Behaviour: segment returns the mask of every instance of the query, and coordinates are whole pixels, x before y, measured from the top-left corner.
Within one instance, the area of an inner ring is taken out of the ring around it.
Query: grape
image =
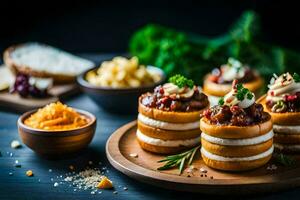
[[[28,95],[28,87],[25,85],[19,85],[16,87],[16,91],[23,97],[27,97]]]

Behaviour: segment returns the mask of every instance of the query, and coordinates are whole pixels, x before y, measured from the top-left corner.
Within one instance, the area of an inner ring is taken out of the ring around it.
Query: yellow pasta
[[[157,82],[161,78],[159,74],[148,71],[146,67],[142,65],[139,65],[138,57],[133,57],[129,59],[122,57],[116,57],[109,61],[104,61],[101,65],[96,71],[92,71],[88,72],[85,78],[90,83],[97,86],[102,86],[115,88],[119,88],[138,87],[151,84]]]

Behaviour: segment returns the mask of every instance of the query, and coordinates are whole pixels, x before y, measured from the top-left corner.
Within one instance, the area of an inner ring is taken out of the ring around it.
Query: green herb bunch
[[[186,86],[190,88],[193,88],[194,84],[194,81],[183,76],[178,74],[175,75],[169,78],[169,82],[174,84],[178,86],[180,88],[182,88]]]
[[[226,33],[216,37],[212,38],[176,30],[162,26],[153,24],[147,25],[134,33],[130,40],[129,46],[129,50],[132,55],[136,55],[139,59],[141,63],[154,65],[163,69],[169,77],[176,74],[181,74],[194,80],[197,84],[201,84],[204,76],[207,73],[213,68],[225,63],[230,56],[255,68],[269,81],[273,73],[281,74],[286,71],[296,71],[300,63],[300,53],[290,50],[262,41],[260,35],[260,22],[259,17],[254,11],[247,11],[242,14],[240,18],[236,20]]]

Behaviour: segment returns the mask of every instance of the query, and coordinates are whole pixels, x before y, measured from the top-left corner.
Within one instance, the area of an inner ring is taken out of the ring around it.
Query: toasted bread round
[[[244,171],[258,168],[264,165],[271,159],[272,155],[259,159],[251,161],[229,161],[231,162],[223,161],[219,161],[210,159],[206,157],[202,154],[203,161],[204,161],[206,165],[212,168],[225,171]]]
[[[137,138],[138,142],[142,149],[146,150],[147,151],[158,154],[173,154],[184,151],[184,150],[189,149],[194,146],[196,146],[197,145],[190,146],[186,146],[172,147],[158,146],[146,143],[142,141]]]
[[[289,144],[299,144],[300,146],[300,134],[285,134],[275,133],[274,136],[274,143]]]
[[[36,70],[32,69],[32,67],[26,65],[22,65],[15,62],[11,55],[16,49],[21,47],[27,45],[26,43],[24,44],[14,45],[8,48],[4,51],[3,58],[5,65],[9,67],[14,73],[20,73],[35,77],[46,78],[52,78],[54,82],[59,84],[64,83],[70,83],[75,82],[76,76],[77,75],[71,75],[55,73],[51,73],[44,70]],[[43,46],[48,46],[46,45],[40,45]]]
[[[274,146],[276,150],[277,151],[285,153],[291,153],[291,154],[295,153],[299,153],[300,151],[300,144],[286,144],[274,143]]]
[[[218,84],[213,82],[209,80],[209,78],[211,75],[212,74],[208,74],[204,79],[203,87],[203,91],[205,94],[214,96],[221,97],[225,96],[228,92],[230,92],[232,88],[232,85],[230,84]],[[260,91],[264,83],[263,79],[259,76],[256,76],[256,77],[253,81],[246,83],[243,84],[245,88],[247,88],[258,96],[259,96]]]
[[[250,126],[237,126],[217,125],[211,124],[206,118],[202,118],[200,121],[200,127],[201,131],[209,135],[221,138],[235,139],[239,139],[255,137],[262,135],[272,130],[272,123],[271,118],[269,115],[269,120],[259,124]]]
[[[143,134],[148,136],[154,138],[165,140],[182,140],[191,139],[196,137],[200,137],[201,133],[201,130],[199,129],[190,130],[184,131],[180,131],[166,130],[152,127],[144,124],[138,120],[138,128]]]
[[[201,138],[201,143],[204,148],[208,151],[213,154],[218,155],[225,157],[247,157],[252,156],[263,153],[264,152],[271,148],[273,144],[273,139],[271,139],[265,142],[258,144],[254,145],[240,146],[226,146],[212,143],[208,141],[207,141],[203,138]]]
[[[141,103],[141,96],[139,99],[139,104],[138,109],[139,113],[140,113],[148,117],[153,119],[167,122],[178,123],[185,123],[194,122],[200,119],[200,113],[201,115],[203,111],[209,107],[209,105],[206,107],[198,111],[187,112],[183,112],[165,111],[154,108],[150,108],[145,106]]]
[[[274,124],[281,125],[300,125],[300,112],[293,112],[279,113],[275,113],[270,110],[266,105],[266,95],[263,96],[257,100],[257,102],[262,104],[264,108],[265,111],[269,113],[272,117],[272,120]]]

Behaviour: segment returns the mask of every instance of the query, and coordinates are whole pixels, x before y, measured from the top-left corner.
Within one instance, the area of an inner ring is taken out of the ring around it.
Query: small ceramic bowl
[[[76,109],[77,112],[83,115],[89,119],[89,123],[82,127],[76,129],[59,131],[52,131],[32,128],[24,124],[24,120],[28,118],[32,114],[38,110],[35,110],[27,112],[20,116],[17,123],[18,127],[19,134],[24,144],[34,151],[38,154],[50,158],[61,157],[65,155],[75,153],[83,149],[88,146],[92,139],[94,135],[96,127],[96,117],[92,114],[86,111]]]
[[[156,86],[160,85],[164,83],[166,79],[164,72],[159,68],[151,66],[148,66],[147,69],[154,72],[159,74],[161,78],[159,81],[150,85],[134,88],[116,88],[96,86],[91,84],[85,79],[86,75],[89,71],[97,70],[99,67],[89,70],[77,77],[77,82],[82,90],[84,92],[95,102],[104,109],[110,112],[117,113],[128,114],[137,113],[138,103],[138,99],[141,94],[148,92],[152,92]]]

